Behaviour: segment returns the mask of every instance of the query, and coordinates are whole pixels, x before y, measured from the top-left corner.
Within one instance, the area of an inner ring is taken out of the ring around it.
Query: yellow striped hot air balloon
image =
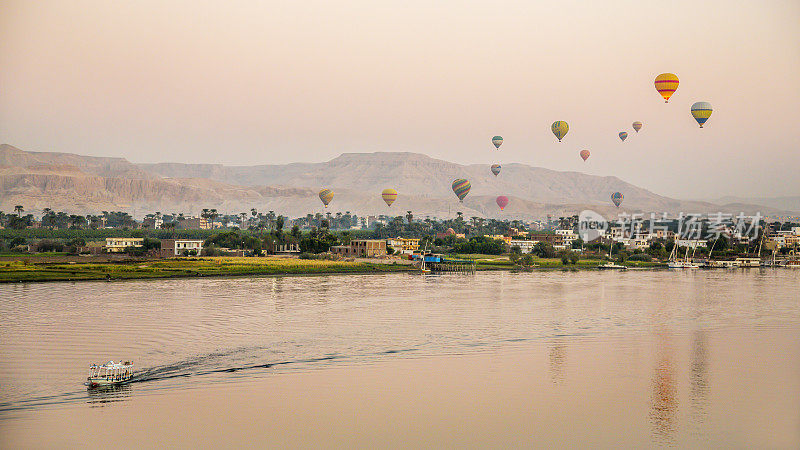
[[[334,192],[332,190],[328,189],[322,189],[319,193],[319,197],[324,205],[326,209],[332,200],[334,196]]]
[[[679,79],[675,74],[669,73],[662,73],[656,77],[654,82],[656,90],[660,93],[665,100],[667,104],[669,99],[677,89],[679,84]]]
[[[708,119],[711,115],[713,110],[711,104],[707,102],[695,102],[691,107],[691,114],[699,124],[700,128],[703,128],[703,125]]]
[[[566,135],[569,129],[567,122],[563,121],[557,121],[552,124],[551,129],[553,133],[558,139],[559,142],[561,142],[562,138]]]
[[[397,198],[398,194],[396,190],[389,188],[382,190],[382,197],[385,203],[390,207],[394,202]]]
[[[632,128],[638,133],[640,129],[641,129],[643,125],[641,121],[636,121],[632,123]]]

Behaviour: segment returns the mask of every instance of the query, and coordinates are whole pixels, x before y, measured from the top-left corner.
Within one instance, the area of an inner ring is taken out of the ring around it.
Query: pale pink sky
[[[668,196],[687,197],[800,195],[800,2],[794,1],[608,1],[489,1],[403,1],[204,2],[196,1],[94,1],[5,1],[0,8],[0,141],[28,150],[73,152],[88,155],[124,157],[135,162],[169,161],[238,164],[254,164],[328,160],[343,152],[411,151],[462,163],[518,162],[554,169],[613,175]],[[682,84],[666,106],[653,87],[654,76],[666,70],[678,74]],[[700,130],[688,111],[694,101],[709,101],[715,110],[705,129]],[[557,143],[549,128],[554,120],[567,120],[571,128],[563,143]],[[496,133],[506,138],[500,152],[494,152],[489,140]],[[577,153],[587,147],[593,155],[583,164]],[[637,136],[629,126],[636,119],[645,123]],[[622,144],[616,134],[623,129],[632,135]]]

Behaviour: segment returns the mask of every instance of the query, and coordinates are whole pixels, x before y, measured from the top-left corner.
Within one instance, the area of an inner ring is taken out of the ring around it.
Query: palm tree
[[[17,205],[14,207],[14,211],[18,214],[18,217],[21,217],[21,213],[25,210],[24,209],[22,205]]]
[[[247,213],[246,212],[242,212],[238,214],[242,217],[241,220],[241,228],[244,229],[245,227],[245,219],[247,215]]]
[[[412,223],[413,219],[413,215],[411,210],[407,210],[406,218],[409,224]]]

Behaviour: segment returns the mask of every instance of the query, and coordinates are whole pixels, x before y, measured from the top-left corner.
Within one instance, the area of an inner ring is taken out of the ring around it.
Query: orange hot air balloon
[[[675,74],[669,73],[662,73],[656,77],[654,82],[656,90],[660,93],[665,100],[666,104],[670,98],[677,89],[679,84],[679,79]]]
[[[585,161],[589,158],[590,154],[590,151],[586,150],[582,150],[580,153],[580,157]]]

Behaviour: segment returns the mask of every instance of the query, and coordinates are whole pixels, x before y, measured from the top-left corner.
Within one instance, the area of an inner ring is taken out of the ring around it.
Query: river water
[[[484,273],[472,275],[425,275],[405,274],[193,279],[0,285],[0,447],[84,446],[102,439],[149,446],[448,446],[714,446],[798,448],[800,436],[800,271],[779,269],[679,271]],[[88,390],[82,386],[89,363],[132,358],[138,373],[133,383],[111,390]]]

